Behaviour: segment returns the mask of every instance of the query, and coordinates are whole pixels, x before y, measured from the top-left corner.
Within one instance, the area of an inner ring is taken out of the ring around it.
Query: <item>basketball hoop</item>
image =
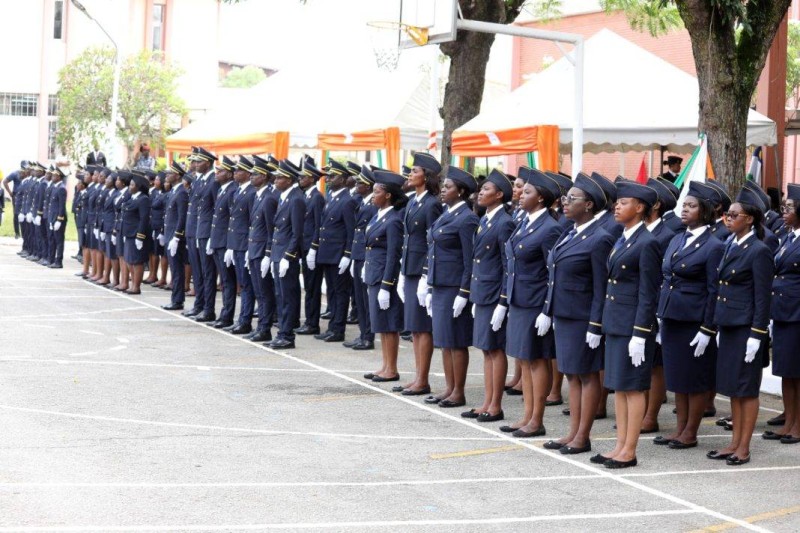
[[[428,28],[422,28],[392,21],[375,21],[366,23],[370,29],[370,35],[377,65],[379,69],[389,72],[393,71],[397,68],[400,57],[402,34],[407,34],[419,47],[428,43]]]

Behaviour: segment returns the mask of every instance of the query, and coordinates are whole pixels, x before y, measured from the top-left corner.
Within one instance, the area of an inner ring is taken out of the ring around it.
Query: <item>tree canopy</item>
[[[221,86],[229,88],[251,88],[267,78],[263,70],[256,66],[248,65],[241,68],[235,67],[221,80]]]

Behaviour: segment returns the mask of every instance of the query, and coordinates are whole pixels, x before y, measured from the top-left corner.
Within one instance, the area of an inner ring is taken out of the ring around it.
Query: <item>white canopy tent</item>
[[[584,151],[592,153],[623,151],[642,151],[664,147],[675,153],[689,153],[698,143],[698,79],[605,28],[585,42],[584,79]],[[573,67],[568,58],[562,57],[501,100],[488,106],[476,117],[455,131],[460,132],[486,132],[488,137],[497,132],[540,125],[555,125],[559,127],[559,150],[567,153],[571,150],[574,119],[573,86]],[[747,145],[776,145],[776,125],[772,120],[750,109],[747,130]]]

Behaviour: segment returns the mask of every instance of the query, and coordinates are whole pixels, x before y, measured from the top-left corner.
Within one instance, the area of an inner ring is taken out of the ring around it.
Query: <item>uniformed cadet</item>
[[[249,272],[255,300],[258,305],[258,323],[254,332],[244,337],[254,342],[272,341],[271,326],[271,317],[275,314],[276,306],[276,299],[272,277],[270,260],[267,254],[269,234],[264,205],[272,195],[267,188],[267,180],[270,173],[266,160],[254,155],[250,170],[250,179],[255,193],[250,210],[248,233],[247,259],[249,263]],[[250,160],[241,157],[237,167],[247,166],[251,164]]]
[[[74,220],[77,225],[77,218],[78,220],[80,206],[78,202],[79,194],[79,184],[82,183],[84,168],[78,163],[75,178],[76,176],[76,180],[73,191],[73,199],[71,209],[73,222]],[[76,255],[72,257],[80,262],[83,260],[82,245],[82,241],[79,230],[78,233],[78,250]]]
[[[94,281],[100,279],[99,264],[101,260],[98,256],[102,254],[99,249],[99,229],[97,223],[97,200],[101,190],[100,179],[102,167],[90,166],[86,168],[90,173],[90,184],[87,190],[87,225],[88,237],[86,245],[89,250],[91,271],[90,280]]]
[[[473,345],[484,352],[484,404],[461,414],[467,418],[476,418],[480,423],[503,420],[502,400],[508,366],[505,352],[506,338],[506,319],[507,304],[505,300],[507,265],[505,250],[505,243],[516,227],[505,209],[505,205],[512,197],[512,179],[501,171],[493,169],[481,187],[476,201],[487,211],[480,220],[473,244],[472,275],[469,298],[473,305],[474,318],[473,327]]]
[[[354,237],[351,252],[351,273],[353,280],[353,288],[355,303],[354,313],[359,327],[359,336],[352,340],[344,342],[344,346],[357,350],[370,350],[374,348],[374,333],[371,329],[368,299],[368,288],[363,279],[364,262],[366,257],[366,227],[377,211],[377,207],[372,202],[373,195],[372,188],[375,183],[371,168],[367,164],[363,164],[356,178],[356,185],[357,213],[355,223]]]
[[[54,172],[56,167],[52,164],[45,175],[45,187],[43,191],[41,225],[42,250],[41,257],[38,263],[43,266],[49,266],[49,258],[51,254],[50,245],[53,240],[51,227],[51,223],[48,219],[48,213],[50,201],[50,197],[53,189],[52,182]]]
[[[233,181],[233,173],[236,163],[226,156],[222,156],[215,170],[216,189],[212,196],[213,200],[213,212],[209,238],[206,244],[206,254],[213,257],[217,272],[219,272],[222,290],[222,307],[217,320],[210,324],[215,328],[219,329],[233,326],[235,313],[237,292],[233,250],[228,248],[228,231],[230,222],[232,199],[236,190],[236,185]],[[208,279],[205,286],[208,287]]]
[[[719,266],[719,289],[713,318],[719,329],[717,341],[719,349],[716,370],[716,391],[731,399],[733,433],[731,443],[719,450],[713,450],[706,455],[711,459],[724,459],[728,465],[737,466],[750,462],[750,443],[759,410],[759,396],[763,365],[768,359],[768,332],[774,263],[773,256],[763,241],[763,214],[765,207],[758,195],[744,187],[726,213],[726,222],[732,235],[726,244],[722,260]]]
[[[604,347],[602,340],[602,315],[605,299],[608,270],[607,260],[614,240],[597,221],[596,214],[604,212],[607,199],[600,185],[581,173],[561,200],[565,215],[575,225],[560,237],[548,255],[548,285],[543,313],[552,318],[557,362],[559,370],[567,376],[569,388],[569,405],[570,427],[566,436],[544,443],[546,449],[561,450],[565,454],[580,453],[591,449],[590,434],[602,393],[600,374],[603,365]]]
[[[709,391],[714,390],[717,347],[713,338],[716,334],[714,315],[718,285],[717,270],[723,254],[724,244],[712,236],[709,227],[715,220],[714,200],[719,196],[714,189],[700,182],[692,181],[682,206],[681,221],[687,228],[672,239],[665,253],[662,265],[663,278],[657,312],[659,320],[659,341],[662,347],[666,388],[675,394],[677,426],[671,434],[655,437],[654,444],[668,446],[672,449],[687,449],[697,446],[697,434],[704,412]]]
[[[648,179],[647,186],[656,191],[658,199],[645,220],[646,229],[658,240],[659,262],[664,260],[666,250],[675,233],[663,221],[663,215],[668,212],[673,213],[677,203],[671,191],[665,184],[670,182]],[[654,356],[651,371],[651,382],[650,389],[647,395],[647,408],[640,432],[644,434],[657,432],[659,428],[658,417],[661,406],[666,399],[663,364],[663,356],[660,344],[656,342]],[[652,335],[654,339],[658,331],[654,331]]]
[[[11,173],[2,180],[3,187],[11,200],[13,211],[13,225],[16,239],[19,239],[21,235],[21,221],[18,216],[21,214],[20,207],[21,196],[17,194],[21,182],[28,173],[29,162],[25,160],[21,161],[18,171]],[[12,188],[8,187],[10,183]],[[22,220],[25,220],[23,215]]]
[[[98,205],[97,209],[99,213],[100,236],[99,243],[101,245],[104,256],[104,264],[103,275],[101,279],[97,281],[97,284],[104,286],[111,284],[113,286],[119,284],[119,260],[116,251],[116,245],[112,242],[112,238],[116,220],[116,201],[122,193],[117,187],[118,177],[117,173],[110,173],[106,179],[105,187],[107,192],[104,197],[102,206]],[[111,280],[113,272],[113,282]]]
[[[526,214],[505,244],[505,253],[507,260],[507,277],[505,297],[501,297],[501,303],[506,302],[509,308],[506,341],[506,351],[509,356],[520,360],[524,410],[521,420],[507,426],[502,426],[502,430],[520,438],[540,436],[546,434],[543,419],[546,398],[550,390],[550,360],[556,356],[550,317],[543,313],[547,288],[547,256],[563,230],[551,208],[560,192],[559,184],[552,178],[541,172],[522,166],[517,174],[526,181],[520,200],[520,207]]]
[[[165,252],[166,241],[164,231],[164,222],[166,203],[165,172],[155,173],[151,171],[145,171],[149,179],[152,175],[150,194],[151,202],[150,221],[153,246],[149,260],[149,276],[143,283],[157,287],[166,285],[167,259]]]
[[[347,186],[350,191],[352,197],[356,202],[359,207],[363,204],[364,199],[371,191],[364,194],[363,185],[358,180],[362,165],[349,159],[345,164],[345,166],[349,174],[347,181]],[[356,299],[356,281],[354,273],[354,267],[355,259],[351,257],[350,271],[353,282],[351,285],[349,308],[349,312],[346,319],[346,324],[360,324]],[[360,344],[360,338],[345,342],[347,344]],[[361,325],[359,329],[361,332]]]
[[[705,183],[717,191],[717,195],[714,202],[716,213],[715,221],[710,230],[715,237],[725,242],[730,235],[730,233],[725,223],[724,213],[726,213],[732,203],[730,195],[726,188],[715,180],[709,180]]]
[[[255,295],[249,271],[248,240],[252,205],[255,195],[255,188],[251,187],[250,174],[252,167],[252,162],[243,155],[233,170],[234,182],[231,186],[232,190],[232,195],[229,201],[230,211],[230,217],[227,236],[227,249],[232,254],[236,280],[240,290],[240,306],[239,317],[235,324],[226,330],[237,335],[246,335],[252,333],[252,322],[255,304]]]
[[[173,161],[166,171],[165,181],[170,185],[170,190],[166,195],[164,226],[164,237],[166,244],[166,254],[171,274],[171,293],[170,303],[161,307],[166,310],[183,310],[185,301],[185,265],[187,261],[187,241],[185,233],[188,209],[188,200],[191,177],[184,179],[187,174],[185,167],[177,161]]]
[[[403,176],[392,172],[376,169],[373,177],[375,182],[371,200],[376,210],[364,229],[365,241],[365,259],[363,263],[363,269],[359,275],[368,291],[367,303],[371,330],[381,336],[382,365],[378,371],[366,374],[365,378],[377,382],[394,381],[399,379],[397,364],[399,345],[399,335],[403,328],[403,308],[399,296],[397,283],[400,273],[400,261],[403,243],[403,228],[401,211],[408,199],[401,189],[406,181]],[[361,173],[369,176],[370,167],[363,165]]]
[[[276,214],[279,202],[279,192],[275,187],[275,179],[280,173],[281,163],[292,173],[298,174],[301,170],[287,159],[283,161],[276,160],[273,156],[269,155],[264,159],[254,154],[253,158],[256,163],[266,164],[267,171],[266,180],[267,195],[263,201],[261,207],[266,228],[266,244],[265,255],[271,257]],[[271,326],[276,324],[280,319],[281,310],[277,303],[276,281],[271,268],[268,266],[268,275],[263,278],[264,287],[267,294],[269,314],[267,320]]]
[[[152,243],[148,238],[149,232],[149,217],[150,203],[148,193],[149,181],[145,176],[137,173],[132,173],[129,187],[130,197],[122,206],[122,236],[124,243],[124,256],[131,275],[130,287],[125,293],[130,294],[140,294],[144,270],[144,264],[149,256],[149,249]]]
[[[27,218],[29,207],[29,192],[34,179],[33,174],[35,171],[35,163],[28,163],[28,167],[26,168],[25,172],[20,174],[20,178],[19,185],[15,187],[14,199],[16,212],[16,217],[19,224],[20,232],[22,239],[22,247],[18,254],[25,259],[31,253]]]
[[[192,192],[190,199],[189,216],[191,216],[192,210],[196,210],[196,224],[192,224],[195,233],[198,259],[198,269],[201,279],[194,275],[196,296],[195,307],[200,306],[202,311],[192,316],[197,322],[208,323],[216,321],[215,305],[217,288],[217,268],[213,250],[209,245],[209,240],[211,233],[215,199],[219,190],[220,186],[215,177],[213,165],[218,159],[215,155],[202,147],[198,147],[194,157],[197,176],[192,185]],[[198,281],[202,284],[202,290],[197,287]]]
[[[306,260],[314,260],[317,267],[323,269],[326,285],[329,289],[329,305],[332,315],[326,331],[314,337],[327,342],[343,342],[349,302],[350,288],[352,281],[349,270],[351,251],[355,225],[356,202],[345,187],[345,183],[348,173],[344,165],[334,160],[330,160],[330,168],[326,185],[330,193],[330,197],[322,213],[320,225]]]
[[[323,210],[325,206],[325,198],[316,187],[316,183],[323,174],[309,161],[305,161],[299,179],[299,186],[304,193],[305,208],[303,238],[303,258],[301,263],[304,289],[304,311],[305,321],[303,325],[295,330],[296,334],[303,335],[320,334],[319,324],[320,320],[322,269],[317,269],[315,258],[309,263],[309,256],[313,239],[321,223]],[[312,258],[317,254],[311,254]]]
[[[666,165],[669,168],[660,176],[664,179],[672,183],[676,181],[680,173],[683,158],[676,156],[672,155],[667,157],[667,159],[662,162],[662,165]]]
[[[119,270],[118,283],[113,289],[116,291],[124,291],[128,289],[130,276],[129,267],[125,258],[125,240],[122,233],[123,207],[131,196],[130,186],[132,175],[129,171],[117,171],[116,188],[120,193],[115,200],[115,223],[113,232],[111,238],[111,242],[115,249],[119,265]]]
[[[197,212],[199,204],[199,192],[202,188],[197,185],[198,176],[196,172],[198,147],[192,147],[192,151],[188,158],[189,167],[182,181],[189,186],[188,190],[186,223],[185,228],[185,234],[187,254],[187,261],[190,269],[195,299],[191,308],[183,311],[181,315],[193,318],[204,312],[205,300],[205,285],[202,270],[201,251],[198,246],[199,242],[197,235]]]
[[[604,386],[615,391],[615,409],[617,428],[617,444],[611,452],[601,456],[607,459],[602,463],[608,468],[615,469],[637,466],[636,450],[642,422],[646,408],[645,392],[649,389],[654,355],[656,322],[656,307],[661,278],[658,242],[646,228],[644,221],[659,197],[653,189],[635,182],[622,182],[617,187],[617,204],[615,210],[615,220],[623,226],[624,230],[612,249],[608,260],[609,278],[601,328],[606,336]]]
[[[79,262],[84,263],[84,250],[83,246],[86,238],[85,234],[86,218],[85,201],[86,203],[86,184],[84,180],[85,176],[85,171],[78,171],[76,174],[75,194],[74,194],[72,207],[76,229],[79,249]],[[83,277],[85,270],[89,264],[84,265],[84,272],[74,274]]]
[[[27,259],[36,262],[41,261],[47,252],[47,242],[46,227],[42,224],[42,220],[44,213],[44,204],[45,194],[48,184],[48,170],[43,166],[41,166],[41,174],[37,179],[31,208],[33,216],[33,231],[35,246],[35,255]]]
[[[67,221],[67,211],[66,207],[67,195],[66,187],[64,183],[65,175],[61,169],[57,167],[53,174],[52,190],[49,196],[49,201],[47,213],[47,219],[50,225],[50,235],[51,241],[49,247],[50,254],[47,260],[49,268],[59,269],[63,268],[64,239]]]
[[[800,185],[789,183],[787,187],[787,196],[781,209],[783,214],[784,230],[781,245],[775,257],[775,271],[772,283],[771,314],[772,354],[772,374],[782,378],[782,396],[784,407],[784,420],[781,428],[774,431],[765,431],[761,436],[767,440],[779,440],[784,444],[794,444],[800,442],[800,360],[797,356],[797,348],[800,344],[800,266],[800,189]]]
[[[285,160],[280,162],[278,170],[275,174],[275,189],[278,194],[278,206],[274,218],[270,256],[266,259],[270,262],[276,292],[279,322],[277,335],[274,340],[265,344],[275,349],[291,349],[295,347],[295,329],[299,323],[301,295],[299,278],[303,244],[304,222],[306,211],[305,195],[298,185],[300,169]]]
[[[665,209],[662,218],[662,220],[666,226],[674,232],[679,233],[685,230],[680,217],[675,213],[674,209]],[[659,177],[654,180],[656,181],[668,190],[674,199],[676,207],[680,194],[680,190],[671,182],[661,177]]]

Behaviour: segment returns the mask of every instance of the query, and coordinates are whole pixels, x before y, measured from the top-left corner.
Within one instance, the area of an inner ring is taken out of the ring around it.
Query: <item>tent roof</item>
[[[697,79],[609,30],[603,29],[584,43],[584,151],[594,153],[612,151],[642,151],[663,146],[677,153],[690,153],[697,144],[699,95]],[[496,132],[545,124],[558,126],[560,130],[560,150],[566,152],[571,151],[574,110],[574,68],[567,57],[562,57],[529,81],[461,127],[455,132]],[[772,145],[776,143],[776,127],[774,121],[750,109],[748,120],[747,143],[751,145]]]

